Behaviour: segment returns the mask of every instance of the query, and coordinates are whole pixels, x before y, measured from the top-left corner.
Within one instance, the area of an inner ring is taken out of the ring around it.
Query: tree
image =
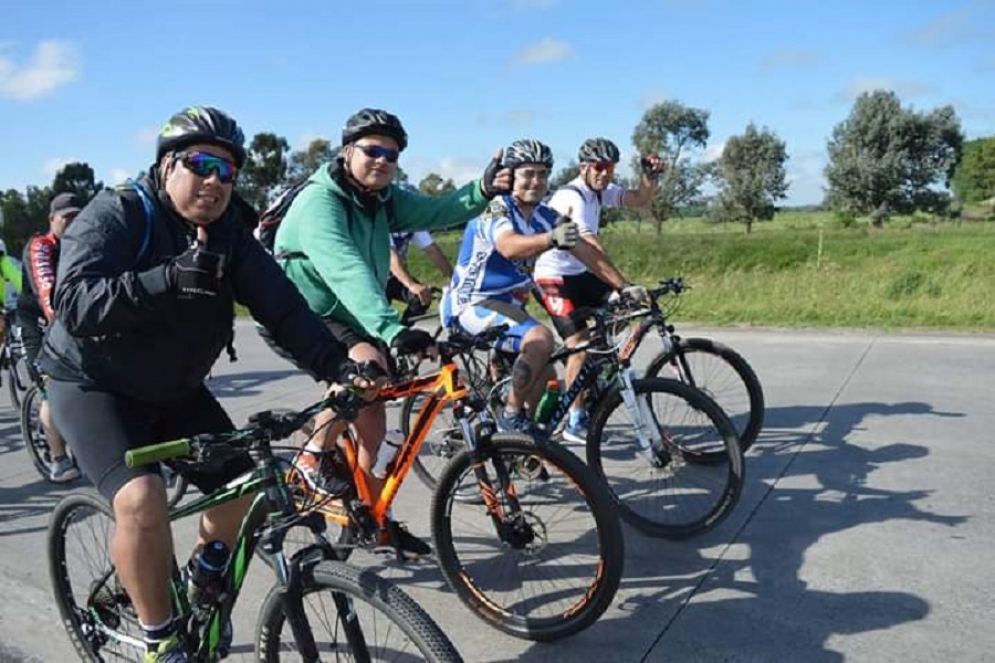
[[[19,256],[31,234],[47,231],[49,206],[52,196],[51,189],[28,186],[26,196],[14,189],[7,190],[0,197],[0,208],[2,208],[3,224],[0,232],[10,255]]]
[[[289,165],[286,178],[287,184],[299,181],[309,176],[316,171],[321,164],[334,160],[338,153],[338,147],[333,147],[327,139],[316,139],[311,141],[306,149],[302,151],[296,151],[291,154],[289,160]]]
[[[953,189],[958,200],[964,203],[975,203],[995,199],[995,136],[964,142],[962,157],[955,171],[952,182]]]
[[[633,133],[632,140],[637,153],[632,160],[632,172],[640,172],[639,157],[657,153],[667,164],[667,169],[660,179],[657,194],[650,207],[658,234],[662,232],[662,225],[665,220],[679,213],[679,209],[700,199],[702,186],[712,175],[712,166],[701,161],[700,154],[704,149],[710,136],[708,121],[710,113],[706,110],[688,107],[676,101],[667,101],[655,105],[646,111]]]
[[[424,177],[419,183],[418,188],[424,194],[436,196],[451,192],[456,189],[454,182],[451,178],[443,180],[441,176],[433,172],[431,172]]]
[[[787,189],[785,162],[788,158],[785,143],[766,127],[760,130],[751,122],[742,135],[730,137],[717,164],[717,179],[720,187],[715,203],[719,218],[746,223],[746,230],[749,234],[755,221],[772,219],[775,211],[775,202],[786,197]]]
[[[257,209],[265,209],[276,191],[284,187],[288,168],[288,156],[290,147],[286,139],[271,133],[258,133],[253,138],[247,151],[246,159],[237,181],[238,189],[243,198]]]
[[[830,161],[825,170],[828,183],[827,203],[836,210],[852,214],[871,214],[873,224],[880,226],[892,214],[918,210],[941,211],[949,204],[949,194],[940,188],[948,188],[962,149],[963,139],[959,119],[950,105],[925,113],[903,108],[895,92],[878,90],[859,96],[848,118],[836,126],[827,146]]]
[[[64,165],[56,174],[51,187],[52,195],[65,192],[75,193],[82,198],[84,202],[88,202],[100,191],[104,188],[103,183],[95,181],[95,175],[93,169],[86,163],[75,162]]]
[[[551,192],[573,180],[579,176],[580,170],[578,162],[572,158],[555,176],[550,179],[549,184],[549,189]]]

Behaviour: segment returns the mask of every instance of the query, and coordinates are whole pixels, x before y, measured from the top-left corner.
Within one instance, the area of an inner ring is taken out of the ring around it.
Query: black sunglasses
[[[375,145],[365,145],[356,143],[355,147],[360,150],[368,157],[372,159],[383,158],[390,163],[396,163],[399,158],[400,151]]]

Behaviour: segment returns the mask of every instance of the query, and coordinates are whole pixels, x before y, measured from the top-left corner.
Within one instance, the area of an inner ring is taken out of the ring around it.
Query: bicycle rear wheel
[[[107,502],[94,493],[87,491],[70,494],[56,505],[49,525],[48,542],[49,571],[57,606],[71,642],[81,660],[94,663],[110,660],[140,660],[144,653],[143,635],[128,596],[120,585],[111,562],[109,552],[114,529],[113,513]]]
[[[40,418],[40,408],[42,396],[37,386],[32,386],[25,394],[22,400],[20,408],[20,427],[25,446],[37,471],[46,480],[50,479],[51,451]]]
[[[597,620],[609,606],[619,586],[624,560],[623,540],[619,520],[605,486],[575,455],[555,445],[536,445],[530,437],[516,434],[498,434],[481,442],[489,488],[483,492],[474,469],[474,454],[467,450],[454,457],[442,477],[433,499],[432,520],[437,557],[446,579],[464,604],[490,625],[515,637],[538,641],[554,641],[579,632]],[[496,526],[483,499],[471,504],[455,498],[468,486],[475,486],[501,515],[501,524]]]
[[[360,570],[340,562],[325,561],[315,566],[310,575],[305,577],[304,606],[319,652],[328,657],[322,660],[425,661],[436,663],[462,663],[462,659],[450,641],[440,628],[417,603],[392,583],[368,570]],[[257,661],[282,662],[300,660],[295,641],[284,612],[284,594],[280,587],[274,586],[264,601],[259,620],[258,639],[256,645]],[[346,614],[341,613],[335,603],[335,594],[342,595],[347,599],[351,610]]]
[[[659,538],[684,539],[711,530],[732,511],[739,499],[743,483],[743,456],[734,428],[719,406],[704,393],[675,380],[649,378],[634,381],[635,398],[644,406],[639,409],[650,416],[649,426],[655,426],[662,439],[651,451],[640,451],[636,423],[624,403],[621,391],[617,389],[607,394],[593,415],[586,445],[587,464],[604,479],[619,506],[622,518],[645,534]],[[707,463],[697,462],[704,454],[711,460]]]
[[[718,404],[733,423],[744,453],[754,444],[762,428],[765,414],[765,404],[762,386],[755,372],[744,358],[726,345],[704,338],[685,338],[667,352],[658,354],[647,366],[645,377],[659,377],[677,379],[704,392]],[[701,462],[722,461],[721,455],[710,457],[706,455],[695,459]]]
[[[20,407],[24,395],[31,385],[31,379],[27,369],[27,361],[26,357],[19,353],[12,353],[10,360],[11,364],[8,367],[8,388],[11,400],[12,406],[16,409]]]

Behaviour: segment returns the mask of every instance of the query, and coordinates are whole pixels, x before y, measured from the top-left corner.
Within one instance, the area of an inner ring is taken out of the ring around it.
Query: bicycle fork
[[[625,366],[619,373],[619,388],[625,408],[635,428],[638,446],[637,453],[654,467],[659,468],[664,466],[667,460],[663,451],[663,438],[649,405],[647,398],[637,398],[633,382],[633,369]]]
[[[535,532],[528,522],[523,512],[511,478],[511,473],[503,458],[494,458],[494,469],[496,473],[496,488],[487,472],[485,464],[488,454],[479,442],[481,438],[488,439],[493,432],[493,422],[485,420],[478,424],[479,430],[474,430],[467,417],[463,416],[462,408],[458,406],[456,411],[465,438],[468,442],[472,456],[471,465],[481,493],[487,513],[491,518],[500,541],[517,550],[524,549],[535,541]],[[504,497],[503,503],[498,497],[498,493]]]

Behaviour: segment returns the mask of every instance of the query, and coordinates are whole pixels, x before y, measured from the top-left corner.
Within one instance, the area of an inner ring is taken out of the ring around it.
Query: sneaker
[[[192,659],[187,651],[175,635],[174,635],[158,643],[154,650],[150,649],[145,653],[144,663],[191,663]]]
[[[49,478],[52,482],[59,483],[66,483],[80,478],[80,472],[75,463],[70,457],[64,455],[52,461],[49,473]]]
[[[334,454],[326,452],[315,453],[303,449],[297,455],[293,463],[298,478],[303,481],[307,488],[319,494],[332,497],[340,496],[347,492],[349,486],[348,482],[335,475]]]
[[[568,441],[579,444],[585,444],[587,439],[589,418],[586,410],[571,410],[568,422],[562,433],[563,438]]]
[[[386,528],[381,535],[381,544],[388,546],[394,546],[402,552],[417,556],[426,556],[432,554],[432,548],[425,542],[411,533],[404,524],[392,520],[388,522],[387,528],[393,531],[394,541],[391,541],[391,536]]]
[[[503,409],[498,414],[496,418],[497,429],[503,432],[516,432],[523,433],[527,435],[534,435],[539,432],[535,424],[524,412],[510,413]]]

